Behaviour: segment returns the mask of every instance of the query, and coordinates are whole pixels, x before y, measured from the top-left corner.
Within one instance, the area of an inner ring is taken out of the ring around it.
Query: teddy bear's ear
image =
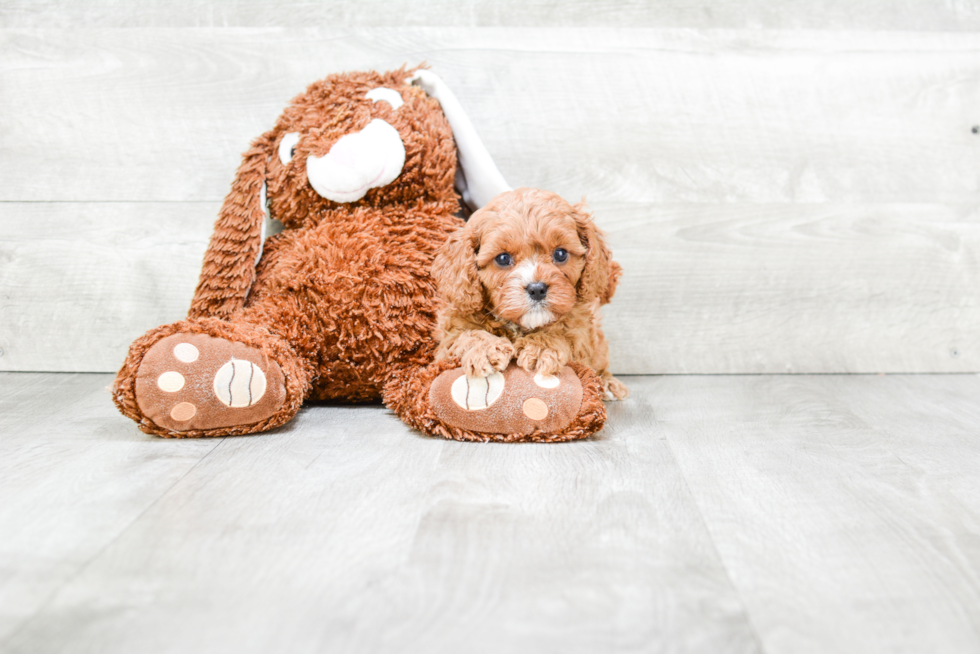
[[[439,296],[454,312],[462,315],[471,314],[479,310],[483,305],[482,287],[478,277],[476,254],[478,243],[472,225],[468,223],[451,235],[447,242],[442,245],[433,261],[432,276],[438,287]]]
[[[504,192],[512,190],[503,177],[457,98],[441,78],[428,70],[419,68],[405,82],[421,87],[429,96],[439,101],[445,116],[452,130],[457,149],[457,157],[458,165],[455,180],[455,186],[469,209],[475,211],[483,207],[494,197]]]
[[[580,241],[587,248],[585,266],[577,284],[577,293],[579,301],[588,303],[598,298],[601,304],[606,304],[611,300],[622,272],[618,263],[612,261],[611,252],[605,242],[604,234],[595,226],[592,216],[584,202],[572,206],[572,216],[575,221]]]
[[[231,189],[222,206],[203,262],[201,275],[188,316],[192,318],[213,317],[227,318],[242,307],[255,278],[255,268],[262,249],[263,231],[266,215],[264,190],[268,165],[276,135],[271,131],[258,138],[244,155]]]

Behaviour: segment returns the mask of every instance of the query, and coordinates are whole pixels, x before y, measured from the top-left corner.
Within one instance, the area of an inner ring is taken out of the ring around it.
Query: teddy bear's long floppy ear
[[[611,252],[606,244],[604,234],[595,225],[592,217],[585,203],[581,202],[573,206],[573,215],[581,242],[587,249],[585,266],[577,284],[577,294],[579,301],[587,303],[599,298],[600,304],[606,304],[611,300],[622,272],[621,266],[612,260]]]
[[[436,282],[439,294],[443,301],[457,313],[462,315],[471,314],[479,310],[483,305],[482,285],[479,280],[476,258],[478,239],[470,222],[453,233],[450,237],[440,248],[433,262],[432,277]]]
[[[455,95],[442,79],[427,69],[421,68],[415,71],[412,76],[406,79],[406,83],[418,85],[430,96],[438,100],[445,116],[450,125],[457,148],[457,156],[458,166],[454,185],[468,208],[475,212],[500,193],[512,190],[504,179],[465,111]]]
[[[255,279],[255,269],[262,247],[263,227],[266,215],[264,192],[268,162],[272,151],[275,135],[270,131],[258,138],[244,154],[231,189],[222,206],[204,257],[200,279],[188,314],[189,318],[215,317],[227,318],[243,307],[245,299]]]

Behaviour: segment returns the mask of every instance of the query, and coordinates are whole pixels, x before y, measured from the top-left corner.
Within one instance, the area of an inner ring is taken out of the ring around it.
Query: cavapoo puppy
[[[435,259],[432,270],[443,304],[438,317],[439,359],[457,357],[468,376],[485,376],[505,369],[515,356],[518,365],[529,372],[555,376],[570,360],[592,367],[602,378],[607,396],[624,399],[629,390],[608,372],[608,343],[600,327],[600,306],[611,300],[621,272],[583,203],[571,205],[554,193],[530,188],[522,188],[501,194],[477,212],[442,247]]]

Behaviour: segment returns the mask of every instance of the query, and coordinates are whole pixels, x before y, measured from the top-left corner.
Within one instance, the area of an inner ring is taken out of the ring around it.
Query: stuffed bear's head
[[[362,72],[334,75],[315,83],[293,101],[263,140],[272,148],[265,175],[271,215],[290,228],[317,223],[324,211],[344,206],[384,206],[422,202],[457,203],[453,187],[456,168],[456,149],[451,129],[436,99],[428,97],[422,89],[406,82],[412,72],[402,69],[386,73]]]
[[[256,277],[256,268],[262,256],[266,234],[266,211],[288,228],[309,227],[338,212],[426,205],[430,214],[452,214],[458,210],[460,197],[472,211],[509,188],[455,96],[440,78],[423,68],[410,72],[404,68],[386,73],[360,72],[334,75],[312,85],[291,103],[272,129],[261,136],[247,150],[217,219],[189,317],[229,316],[242,307]],[[395,219],[399,212],[378,212],[382,220]]]

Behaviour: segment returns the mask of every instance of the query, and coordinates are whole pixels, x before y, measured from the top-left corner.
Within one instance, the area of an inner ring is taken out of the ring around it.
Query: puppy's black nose
[[[542,282],[533,282],[526,286],[526,291],[532,300],[537,301],[541,301],[546,297],[548,290],[548,285]]]

